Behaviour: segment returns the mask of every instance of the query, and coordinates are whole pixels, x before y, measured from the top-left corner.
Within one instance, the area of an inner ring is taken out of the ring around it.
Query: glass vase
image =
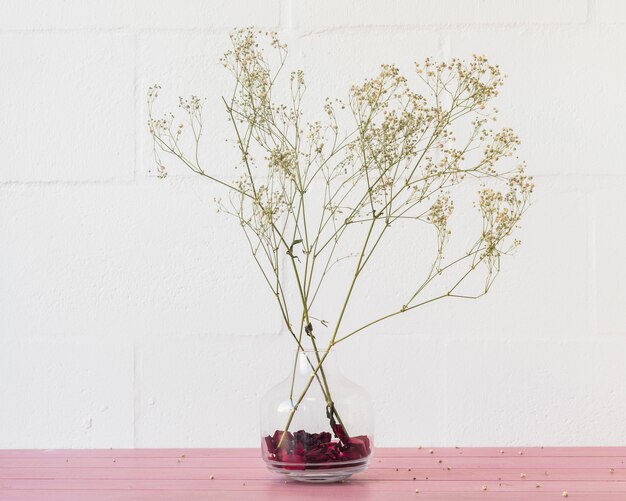
[[[292,367],[288,377],[265,394],[261,402],[261,442],[262,456],[269,469],[295,480],[315,483],[340,481],[367,468],[372,453],[374,424],[371,400],[367,392],[361,387],[343,376],[340,371],[337,355],[333,352],[298,350],[291,362]]]

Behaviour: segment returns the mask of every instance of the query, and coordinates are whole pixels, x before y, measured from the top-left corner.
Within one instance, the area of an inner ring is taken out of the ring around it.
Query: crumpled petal
[[[309,433],[304,430],[299,430],[293,433],[289,432],[285,433],[280,448],[277,447],[283,436],[283,430],[276,430],[273,435],[264,437],[268,455],[268,459],[274,462],[285,463],[283,467],[290,470],[300,470],[309,465],[317,469],[337,467],[337,463],[365,458],[371,454],[371,446],[369,437],[362,435],[349,437],[341,425],[334,424],[333,431],[338,440],[334,441],[330,432]]]

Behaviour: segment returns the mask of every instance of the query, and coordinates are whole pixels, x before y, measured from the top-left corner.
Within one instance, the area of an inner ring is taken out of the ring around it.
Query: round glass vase
[[[298,481],[319,483],[340,481],[367,468],[372,453],[374,425],[372,404],[368,393],[361,387],[343,376],[340,372],[336,354],[332,352],[299,350],[292,361],[292,370],[286,379],[268,391],[261,400],[261,444],[262,456],[269,469]],[[321,359],[321,368],[315,373]]]

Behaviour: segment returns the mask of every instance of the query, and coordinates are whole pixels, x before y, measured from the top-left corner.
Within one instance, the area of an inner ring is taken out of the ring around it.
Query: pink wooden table
[[[369,470],[341,484],[313,485],[288,482],[267,471],[257,449],[160,449],[116,450],[0,450],[0,500],[80,501],[101,500],[252,500],[256,501],[295,500],[444,500],[448,501],[497,500],[517,501],[560,500],[626,501],[626,447],[579,448],[425,448],[377,449]]]

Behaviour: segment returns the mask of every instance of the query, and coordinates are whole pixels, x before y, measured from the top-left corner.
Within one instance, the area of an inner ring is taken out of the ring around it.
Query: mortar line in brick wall
[[[289,277],[288,270],[288,261],[284,258],[282,252],[279,257],[279,266],[280,274],[284,277]],[[284,320],[280,314],[276,310],[276,315],[280,316],[280,323],[278,331],[278,335],[281,336],[285,335],[285,336],[289,335],[289,331],[287,326]],[[294,285],[296,284],[291,284],[287,281],[287,289],[290,285]]]
[[[329,27],[309,28],[302,26],[293,27],[292,31],[304,38],[308,36],[316,36],[326,34],[332,34],[342,32],[360,32],[376,30],[392,30],[395,32],[411,32],[417,30],[430,31],[453,30],[465,31],[470,30],[477,30],[498,32],[507,30],[523,28],[540,31],[551,31],[557,28],[579,28],[588,26],[587,17],[584,21],[570,22],[538,23],[540,22],[509,22],[487,23],[460,23],[456,24],[448,23],[441,23],[406,25],[393,25],[389,24],[375,25],[342,25]]]
[[[137,174],[138,172],[140,159],[139,150],[141,146],[141,141],[139,141],[141,126],[140,108],[138,103],[139,95],[138,57],[139,45],[138,34],[134,31],[133,36],[133,101],[134,131],[133,143],[134,147],[134,159],[132,173],[132,179],[134,183],[137,179]]]
[[[281,0],[279,3],[278,12],[278,29],[281,30],[285,28],[286,15],[286,11],[285,0]]]
[[[406,32],[418,30],[431,31],[452,30],[478,30],[499,32],[517,28],[524,28],[541,31],[549,31],[555,28],[578,28],[588,26],[590,22],[590,15],[584,21],[576,22],[509,22],[487,23],[440,23],[396,25],[391,24],[353,25],[342,25],[329,27],[309,28],[302,26],[295,26],[291,23],[273,26],[255,25],[258,29],[276,29],[294,31],[299,37],[315,36],[328,33],[347,32],[359,32],[377,30],[392,30],[396,32]],[[42,33],[59,34],[82,34],[86,33],[101,34],[174,34],[178,33],[223,35],[231,32],[235,26],[226,26],[222,27],[194,28],[73,28],[69,29],[57,28],[0,28],[0,36],[12,34],[38,34]]]
[[[8,27],[0,28],[0,36],[10,34],[27,34],[31,33],[64,34],[142,34],[146,33],[150,34],[155,33],[199,33],[203,34],[210,33],[220,34],[221,35],[230,33],[235,28],[240,26],[237,25],[227,26],[220,26],[197,28],[198,27],[181,28],[172,28],[126,27],[70,28],[12,28]],[[253,25],[260,29],[278,29],[278,25],[260,25]]]
[[[590,296],[588,299],[589,303],[590,329],[593,336],[599,335],[598,318],[597,289],[597,233],[596,229],[597,217],[597,213],[596,194],[587,194],[587,214],[588,222],[587,235],[589,259],[589,268],[588,275]]]
[[[16,180],[0,181],[0,188],[16,186],[19,187],[48,187],[87,186],[129,186],[135,183],[134,179],[129,180],[87,180],[83,181],[71,180],[34,181],[24,181]]]
[[[137,177],[137,179],[121,180],[114,179],[106,180],[59,180],[43,181],[39,180],[35,181],[10,180],[0,181],[0,189],[10,187],[30,187],[34,188],[59,187],[68,187],[73,186],[80,187],[99,186],[122,187],[136,185],[149,185],[161,181],[155,176]],[[575,179],[586,180],[592,179],[601,180],[624,179],[626,176],[620,173],[602,173],[598,174],[586,173],[539,173],[534,175],[535,179],[562,179],[577,180]],[[205,184],[205,180],[189,176],[179,175],[168,175],[168,179],[181,183],[188,183],[196,185],[200,185]]]
[[[133,344],[133,421],[133,447],[136,448],[139,446],[139,428],[141,397],[140,380],[141,382],[141,355],[139,349],[135,341]]]
[[[596,25],[597,23],[597,5],[596,0],[588,0],[587,3],[587,20],[586,24],[589,25]]]
[[[449,371],[448,348],[450,341],[450,335],[449,333],[444,336],[444,340],[441,347],[440,359],[442,364],[443,381],[442,382],[442,390],[443,396],[442,405],[443,423],[438,431],[440,434],[440,440],[444,443],[450,442],[450,438],[448,437],[449,423],[448,400],[448,389],[449,385],[448,376]]]
[[[447,30],[441,34],[439,38],[439,48],[441,59],[445,61],[451,59],[451,37],[450,32]]]
[[[119,34],[130,33],[134,30],[131,28],[114,27],[102,28],[15,28],[5,27],[0,29],[0,35],[15,34],[41,33],[54,34],[84,34],[88,33],[99,34]]]
[[[222,35],[227,34],[238,28],[250,25],[245,23],[243,24],[235,24],[228,26],[197,28],[133,28],[127,31],[139,34],[155,34],[186,33],[209,34],[214,33],[217,35]],[[253,24],[254,27],[260,30],[275,30],[279,29],[279,24],[271,25]]]
[[[287,30],[292,31],[294,30],[294,26],[293,5],[290,0],[281,0],[280,9],[280,27]]]
[[[572,173],[542,173],[532,174],[535,179],[544,178],[548,179],[549,178],[577,179],[577,178],[586,180],[591,179],[611,179],[618,178],[622,179],[626,178],[626,174],[620,173],[585,173],[581,172],[577,173],[576,172]]]

